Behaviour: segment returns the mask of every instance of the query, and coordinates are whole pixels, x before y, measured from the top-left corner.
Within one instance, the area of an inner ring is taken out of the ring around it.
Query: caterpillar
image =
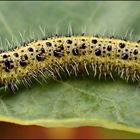
[[[89,76],[92,72],[94,76],[99,75],[100,78],[103,74],[104,77],[109,75],[113,78],[112,72],[114,71],[122,78],[126,80],[138,81],[140,78],[140,46],[139,42],[133,41],[129,41],[121,39],[116,39],[113,37],[108,38],[95,36],[87,36],[83,35],[79,36],[59,36],[55,35],[57,36],[35,40],[30,41],[32,42],[22,43],[20,47],[16,47],[12,49],[7,51],[1,50],[0,57],[0,84],[13,91],[17,88],[16,83],[22,81],[28,82],[32,76],[37,80],[37,75],[46,75],[43,73],[47,72],[47,76],[48,75],[54,78],[57,77],[61,77],[61,72],[67,73],[69,76],[74,73],[75,76],[79,73],[86,72]]]

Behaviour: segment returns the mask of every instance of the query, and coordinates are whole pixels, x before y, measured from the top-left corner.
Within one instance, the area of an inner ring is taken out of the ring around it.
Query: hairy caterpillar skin
[[[30,77],[34,77],[36,79],[37,74],[42,74],[42,75],[46,72],[53,77],[57,76],[61,76],[60,72],[64,71],[70,76],[73,72],[76,76],[78,72],[85,71],[89,75],[94,72],[94,76],[98,74],[99,76],[104,75],[105,77],[109,74],[112,78],[112,72],[115,71],[123,78],[127,80],[131,80],[135,81],[139,80],[140,76],[140,53],[139,55],[140,47],[139,42],[134,42],[123,40],[116,39],[112,38],[101,38],[94,36],[95,37],[89,36],[81,36],[59,37],[56,36],[51,38],[38,40],[34,40],[29,43],[23,43],[20,48],[15,48],[12,50],[6,51],[2,51],[0,55],[0,83],[8,88],[13,91],[16,89],[16,82],[22,80],[26,82],[28,81]]]

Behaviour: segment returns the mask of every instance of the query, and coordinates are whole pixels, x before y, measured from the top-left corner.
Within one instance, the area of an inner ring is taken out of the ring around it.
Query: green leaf
[[[98,80],[98,77],[85,76],[83,77],[79,76],[77,77],[73,77],[60,81],[48,80],[47,83],[43,82],[41,86],[34,81],[33,85],[29,88],[25,88],[22,84],[19,88],[18,92],[14,94],[5,91],[4,87],[1,87],[0,92],[0,121],[4,121],[27,125],[33,124],[48,127],[56,127],[61,126],[66,127],[91,126],[99,126],[112,129],[116,129],[139,133],[140,133],[140,88],[138,83],[128,82],[122,80],[118,77],[114,77],[114,81],[110,78]],[[1,28],[0,33],[1,39],[3,43],[2,47],[8,47],[4,42],[7,40],[19,42],[25,40],[25,41],[32,37],[42,37],[39,27],[40,25],[43,29],[46,25],[48,30],[45,34],[50,35],[58,29],[58,33],[66,34],[68,26],[72,25],[75,34],[81,34],[86,27],[86,32],[89,34],[94,34],[98,33],[102,35],[106,29],[106,35],[112,35],[116,29],[115,35],[121,37],[126,35],[128,38],[133,39],[137,38],[140,31],[139,26],[140,20],[139,2],[67,2],[0,2],[0,26]],[[23,35],[23,39],[20,37],[19,32]],[[127,30],[129,34],[126,34]],[[133,32],[131,32],[133,28]]]

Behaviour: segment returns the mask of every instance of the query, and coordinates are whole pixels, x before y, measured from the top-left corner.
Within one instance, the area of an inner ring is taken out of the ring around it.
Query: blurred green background
[[[140,19],[140,12],[139,8],[140,2],[93,2],[81,1],[73,2],[68,1],[64,2],[55,1],[51,2],[0,2],[0,35],[2,42],[2,47],[6,46],[8,42],[20,42],[28,40],[30,38],[39,37],[43,36],[42,32],[40,28],[45,31],[46,35],[51,35],[55,33],[62,34],[68,34],[68,26],[71,25],[75,34],[80,34],[84,32],[88,34],[95,34],[104,35],[108,36],[113,35],[120,37],[128,36],[127,38],[136,40],[139,39],[140,27],[139,29]],[[132,133],[118,131],[116,130],[109,130],[101,128],[95,127],[68,128],[52,128],[48,129],[42,127],[32,126],[23,126],[6,123],[1,122],[0,127],[0,138],[74,138],[128,138],[140,138],[140,135]]]

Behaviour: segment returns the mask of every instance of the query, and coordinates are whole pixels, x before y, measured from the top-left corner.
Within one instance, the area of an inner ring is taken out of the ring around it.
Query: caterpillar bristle
[[[28,45],[29,42],[21,42],[20,45],[24,47]]]
[[[81,36],[85,36],[85,32],[84,34],[83,32]]]
[[[95,34],[97,35],[92,36],[95,37],[97,37],[98,39],[99,35]]]
[[[111,39],[112,39],[116,38],[113,36],[108,37]]]
[[[127,39],[125,38],[122,39],[125,41],[127,41]]]
[[[47,40],[48,38],[49,37],[45,37],[41,38],[41,40]]]

